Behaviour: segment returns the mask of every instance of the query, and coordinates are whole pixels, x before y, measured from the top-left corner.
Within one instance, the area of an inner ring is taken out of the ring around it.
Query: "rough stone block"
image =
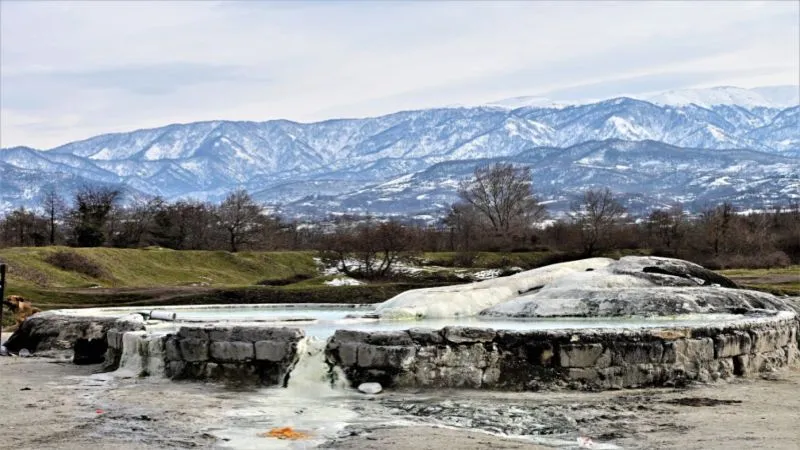
[[[178,332],[178,336],[182,338],[187,338],[203,340],[208,340],[208,335],[207,330],[203,327],[181,327]]]
[[[382,331],[380,332],[372,332],[367,335],[365,342],[368,344],[382,346],[410,346],[415,344],[407,331]]]
[[[483,371],[477,368],[471,367],[443,367],[439,369],[439,375],[437,385],[442,387],[461,388],[477,388],[481,387],[483,376]]]
[[[422,328],[413,328],[408,330],[408,333],[413,342],[418,345],[423,345],[440,344],[444,343],[444,339],[439,330],[435,330]]]
[[[587,383],[596,383],[599,377],[597,369],[587,368],[569,368],[566,373],[567,381],[577,381]]]
[[[189,362],[203,362],[208,360],[208,342],[207,340],[191,338],[181,339],[179,346],[181,355],[183,360]]]
[[[714,341],[714,350],[715,358],[719,359],[724,358],[747,354],[751,353],[752,340],[749,334],[743,331],[735,331],[730,334],[723,334],[715,336]]]
[[[359,367],[368,368],[384,368],[403,369],[408,367],[413,361],[416,350],[414,347],[394,346],[377,346],[361,344],[358,348],[357,353],[357,363]]]
[[[212,341],[230,341],[234,340],[232,337],[232,329],[229,327],[217,327],[208,330],[207,332],[208,338]]]
[[[471,345],[450,346],[439,349],[435,358],[435,364],[446,367],[472,367],[485,368],[491,363],[489,355],[490,354],[482,344],[475,344]]]
[[[661,363],[663,352],[662,342],[658,341],[652,341],[650,342],[614,343],[611,349],[613,358],[612,365],[627,365],[644,364]]]
[[[287,360],[295,353],[295,349],[293,347],[293,343],[285,341],[259,341],[255,343],[255,360],[277,362]]]
[[[502,374],[501,368],[492,366],[494,367],[489,367],[484,370],[481,382],[481,386],[490,388],[496,386],[499,382],[500,378]]]
[[[445,340],[455,344],[470,343],[480,343],[493,341],[496,336],[496,332],[491,329],[462,327],[453,326],[443,328],[443,335]]]
[[[186,363],[182,361],[171,361],[166,364],[165,369],[165,373],[166,377],[173,379],[179,379],[185,377],[184,373],[186,368]]]
[[[180,352],[179,345],[179,341],[175,336],[170,336],[165,343],[165,356],[167,361],[180,361],[183,359]]]
[[[725,358],[712,361],[709,369],[709,373],[713,381],[714,380],[725,379],[729,378],[733,376],[735,371],[735,366],[733,358]]]
[[[777,329],[773,329],[751,330],[752,346],[751,353],[755,354],[775,351],[776,350],[787,345],[791,339],[791,328],[779,328]]]
[[[347,367],[355,366],[358,360],[357,355],[360,344],[351,342],[344,342],[333,348],[338,356],[338,362],[340,366]],[[330,353],[332,349],[329,344],[326,351]]]
[[[692,365],[699,361],[709,361],[714,359],[714,344],[711,338],[701,338],[697,339],[688,339],[675,341],[675,348],[676,362],[680,365]]]
[[[254,342],[266,340],[271,340],[274,328],[262,326],[234,326],[230,331],[232,340],[247,342]]]
[[[757,372],[766,372],[782,368],[786,366],[788,362],[787,353],[782,349],[772,352],[768,352],[752,355],[750,359],[750,366],[752,371]]]
[[[355,343],[366,342],[369,336],[368,332],[352,330],[336,330],[333,335],[331,339],[330,345],[338,345],[342,343],[348,342]]]
[[[573,367],[578,368],[593,367],[597,367],[601,368],[610,366],[611,360],[610,353],[604,350],[603,344],[572,344],[570,345],[562,345],[559,350],[559,363],[561,367]]]
[[[254,356],[254,344],[249,342],[230,341],[232,342],[211,342],[209,349],[210,356],[213,360],[223,362],[241,362],[253,360]]]

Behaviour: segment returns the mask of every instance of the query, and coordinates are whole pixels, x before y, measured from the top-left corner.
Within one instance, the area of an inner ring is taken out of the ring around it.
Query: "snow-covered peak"
[[[797,106],[800,102],[800,86],[774,86],[748,89],[730,86],[712,87],[713,88],[676,90],[665,92],[642,98],[650,102],[662,105],[682,106],[692,104],[705,107],[720,105],[735,105],[749,108],[756,107],[764,107],[783,108]]]
[[[568,103],[555,101],[546,97],[532,96],[521,96],[498,100],[487,103],[487,106],[499,107],[509,109],[515,109],[525,107],[559,108],[568,106]]]

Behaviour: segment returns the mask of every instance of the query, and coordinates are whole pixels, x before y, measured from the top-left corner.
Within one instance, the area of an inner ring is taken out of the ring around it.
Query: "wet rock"
[[[18,356],[23,357],[30,357],[32,354],[28,349],[24,348],[18,352]]]
[[[5,344],[6,348],[13,353],[25,348],[32,352],[39,352],[49,350],[67,350],[72,351],[78,339],[106,339],[106,333],[111,329],[125,331],[144,330],[143,321],[119,320],[113,317],[90,317],[63,315],[52,312],[43,312],[28,318],[8,339]]]
[[[181,339],[179,343],[180,352],[182,356],[182,359],[188,362],[198,362],[207,361],[209,356],[208,353],[209,345],[209,341],[193,338]]]
[[[171,336],[165,342],[165,356],[167,361],[180,361],[183,359],[180,351],[178,338]]]
[[[369,382],[367,383],[362,383],[358,386],[357,390],[363,393],[372,395],[380,393],[383,389],[380,383]]]
[[[752,340],[749,334],[743,331],[737,331],[732,333],[719,335],[714,338],[715,352],[715,358],[724,358],[741,355],[749,354],[752,346]]]

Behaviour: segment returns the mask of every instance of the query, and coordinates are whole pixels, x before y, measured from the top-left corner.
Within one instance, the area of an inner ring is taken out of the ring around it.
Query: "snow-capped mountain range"
[[[800,111],[794,86],[750,90],[724,87],[705,90],[675,91],[643,99],[619,98],[585,104],[550,104],[547,100],[518,98],[482,106],[439,108],[401,112],[373,118],[341,119],[306,124],[283,120],[261,122],[219,121],[175,124],[153,129],[103,135],[44,151],[25,147],[0,149],[0,211],[37,204],[41,189],[52,183],[66,196],[80,185],[94,183],[123,184],[130,193],[217,201],[233,188],[247,188],[260,202],[279,204],[284,214],[323,215],[340,212],[437,216],[454,198],[458,181],[469,176],[476,165],[492,161],[508,161],[531,166],[538,195],[552,203],[552,210],[564,209],[571,199],[589,187],[607,186],[622,194],[633,209],[659,207],[677,200],[697,208],[727,199],[747,208],[800,200]]]

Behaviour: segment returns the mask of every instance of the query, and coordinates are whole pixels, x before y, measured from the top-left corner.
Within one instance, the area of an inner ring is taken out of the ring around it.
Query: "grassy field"
[[[722,270],[718,272],[735,281],[743,287],[766,291],[778,295],[800,296],[800,264],[783,268],[763,269],[734,269]]]
[[[314,276],[317,272],[312,252],[249,252],[233,253],[218,251],[178,251],[158,248],[154,249],[72,248],[60,247],[41,247],[37,248],[12,248],[0,250],[0,260],[9,266],[9,285],[14,286],[33,286],[45,288],[77,288],[100,287],[110,288],[195,285],[225,286],[254,284],[260,281],[288,278],[299,274]],[[81,272],[80,268],[63,269],[48,262],[48,258],[57,253],[77,254],[99,269],[101,276],[91,276]]]

